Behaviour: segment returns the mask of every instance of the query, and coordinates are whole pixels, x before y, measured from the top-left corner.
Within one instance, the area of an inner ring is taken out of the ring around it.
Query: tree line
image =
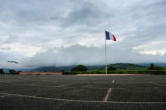
[[[2,69],[0,69],[0,74],[11,74],[16,75],[14,74],[19,74],[19,71],[15,71],[14,69],[9,69],[8,72],[6,72]]]
[[[88,67],[84,65],[78,65],[74,67],[71,69],[72,72],[76,72],[79,71],[77,72],[81,71],[79,72],[84,71],[88,71]],[[11,74],[16,75],[14,74],[19,74],[20,71],[16,71],[13,69],[9,69],[9,71],[8,72],[4,72],[4,70],[2,69],[0,69],[0,74]],[[150,64],[149,68],[148,66],[147,69],[148,70],[163,70],[163,68],[158,66],[153,65],[155,64]],[[108,71],[115,71],[119,68],[113,67],[115,66],[108,65]]]
[[[70,70],[73,71],[87,71],[88,69],[89,68],[84,65],[78,65],[74,67]],[[155,65],[154,64],[150,64],[149,68],[148,66],[147,69],[148,70],[163,70],[163,68]],[[117,68],[111,65],[108,65],[108,69],[107,67],[108,71],[115,71],[119,69],[120,68]]]

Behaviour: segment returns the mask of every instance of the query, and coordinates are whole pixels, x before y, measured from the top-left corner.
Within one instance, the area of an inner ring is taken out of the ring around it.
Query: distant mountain
[[[125,63],[115,63],[117,64],[112,64],[110,65],[118,69],[124,69],[131,70],[135,70],[146,69],[148,67],[141,65],[137,64]]]
[[[75,66],[64,66],[60,67],[52,66],[47,66],[45,67],[39,67],[31,70],[31,72],[50,72],[63,71],[70,71],[72,67],[73,68]]]
[[[89,70],[92,70],[101,69],[105,67],[105,65],[95,65],[93,66],[87,66]]]
[[[63,66],[59,67],[53,66],[39,67],[31,70],[33,72],[50,72],[63,71],[69,71],[74,67],[77,65],[73,65],[71,66]],[[104,65],[97,65],[95,66],[87,66],[89,70],[91,70],[100,69],[104,67]]]
[[[33,72],[49,72],[64,71],[69,71],[74,67],[77,65],[73,65],[71,66],[63,66],[59,67],[53,66],[44,67],[40,67],[30,70]],[[124,63],[118,63],[116,64],[112,64],[110,65],[118,69],[122,69],[135,70],[144,69],[148,67],[136,64]],[[96,65],[92,66],[87,66],[88,68],[88,70],[94,70],[101,69],[105,68],[105,65]]]
[[[150,66],[150,64],[154,64],[154,65],[162,67],[166,67],[166,63],[139,63],[139,65],[148,66]]]
[[[77,65],[72,65],[70,66],[63,66],[59,67],[53,66],[46,66],[34,68],[31,68],[27,69],[23,68],[15,69],[17,71],[23,71],[30,72],[28,71],[33,72],[49,72],[64,71],[69,71],[74,67]],[[117,64],[112,64],[110,65],[118,69],[121,69],[134,70],[146,69],[151,63],[141,63],[137,64],[125,63],[115,63]],[[89,70],[93,70],[104,69],[105,67],[105,65],[95,65],[93,66],[87,66]],[[152,63],[155,64],[157,66],[166,67],[166,63]],[[8,72],[9,69],[5,68],[3,69],[5,70],[3,71]]]

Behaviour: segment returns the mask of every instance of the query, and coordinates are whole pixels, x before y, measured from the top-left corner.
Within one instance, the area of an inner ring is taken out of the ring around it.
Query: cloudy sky
[[[50,66],[62,66],[78,64],[92,65],[97,64],[104,64],[104,53],[105,39],[104,30],[108,30],[114,34],[117,38],[117,42],[107,41],[108,61],[110,63],[127,62],[131,63],[150,62],[166,62],[166,12],[165,14],[166,6],[166,0],[92,0],[0,0],[0,67],[27,67]],[[11,60],[18,61],[19,64],[13,64],[6,62]]]

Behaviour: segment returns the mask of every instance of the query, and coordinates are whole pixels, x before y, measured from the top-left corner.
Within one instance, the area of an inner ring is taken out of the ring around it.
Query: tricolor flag
[[[115,34],[114,36],[111,32],[111,34],[107,31],[105,31],[105,61],[106,69],[105,67],[106,73],[107,75],[107,47],[106,40],[111,40],[116,41],[116,39]]]
[[[110,33],[107,31],[105,31],[106,40],[111,40],[116,41],[116,38],[114,34],[113,36],[112,32],[110,36]]]

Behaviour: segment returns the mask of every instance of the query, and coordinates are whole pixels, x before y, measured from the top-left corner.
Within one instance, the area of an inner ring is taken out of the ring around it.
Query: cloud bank
[[[109,63],[126,62],[164,62],[164,58],[166,57],[166,45],[165,40],[166,30],[165,32],[166,24],[166,16],[165,12],[166,8],[166,0],[128,0],[126,3],[126,0],[88,0],[49,0],[45,1],[39,0],[30,0],[26,1],[18,0],[13,1],[9,0],[0,0],[1,4],[0,5],[0,60],[1,62],[0,67],[29,67],[34,66],[55,65],[59,66],[63,65],[84,64],[90,65],[97,64],[104,64],[104,30],[106,29],[114,33],[118,40],[117,44],[109,41],[108,45],[110,50],[109,56],[110,55]],[[15,60],[21,63],[18,65],[14,65],[6,63],[9,60]]]

